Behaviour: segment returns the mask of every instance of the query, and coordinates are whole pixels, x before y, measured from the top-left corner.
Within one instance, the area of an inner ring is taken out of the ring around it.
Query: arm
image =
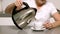
[[[57,22],[53,23],[53,27],[55,27],[60,26],[60,14],[58,12],[53,15],[53,16],[56,21]]]
[[[54,28],[60,26],[60,14],[58,13],[56,8],[53,3],[50,3],[49,5],[50,7],[48,8],[51,8],[50,11],[51,9],[50,14],[55,20],[55,22],[53,23],[48,23],[48,21],[45,25],[44,23],[45,28],[49,29]]]
[[[55,22],[53,23],[46,22],[46,24],[44,24],[45,28],[50,29],[60,26],[60,15],[57,11],[56,13],[52,15],[55,20]]]

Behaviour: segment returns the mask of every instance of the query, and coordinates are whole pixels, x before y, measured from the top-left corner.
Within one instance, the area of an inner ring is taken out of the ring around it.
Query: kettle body
[[[12,19],[15,25],[20,29],[21,29],[21,30],[29,24],[33,18],[33,16],[34,18],[37,10],[35,8],[31,8],[28,6],[27,8],[27,3],[26,5],[25,3],[26,7],[19,10],[18,12],[14,13],[16,11],[16,9],[14,9],[12,13],[13,13],[12,16]]]

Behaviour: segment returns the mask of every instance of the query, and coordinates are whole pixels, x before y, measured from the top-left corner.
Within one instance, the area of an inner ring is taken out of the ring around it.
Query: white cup
[[[43,30],[44,28],[42,27],[44,27],[42,22],[36,22],[38,23],[34,23],[34,29],[37,30]]]

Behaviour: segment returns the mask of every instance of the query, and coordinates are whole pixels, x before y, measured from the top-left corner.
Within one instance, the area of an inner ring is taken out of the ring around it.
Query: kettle
[[[16,5],[14,8],[12,12],[12,19],[14,24],[21,30],[28,25],[35,16],[37,10],[35,9],[37,8],[33,8],[29,7],[29,5],[25,2],[23,2],[23,5],[27,6],[19,10],[16,10]]]

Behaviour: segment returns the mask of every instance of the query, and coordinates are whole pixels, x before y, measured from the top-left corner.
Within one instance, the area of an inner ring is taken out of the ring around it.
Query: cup
[[[37,22],[39,23],[34,23],[34,26],[35,30],[44,30],[44,27],[42,22]]]

